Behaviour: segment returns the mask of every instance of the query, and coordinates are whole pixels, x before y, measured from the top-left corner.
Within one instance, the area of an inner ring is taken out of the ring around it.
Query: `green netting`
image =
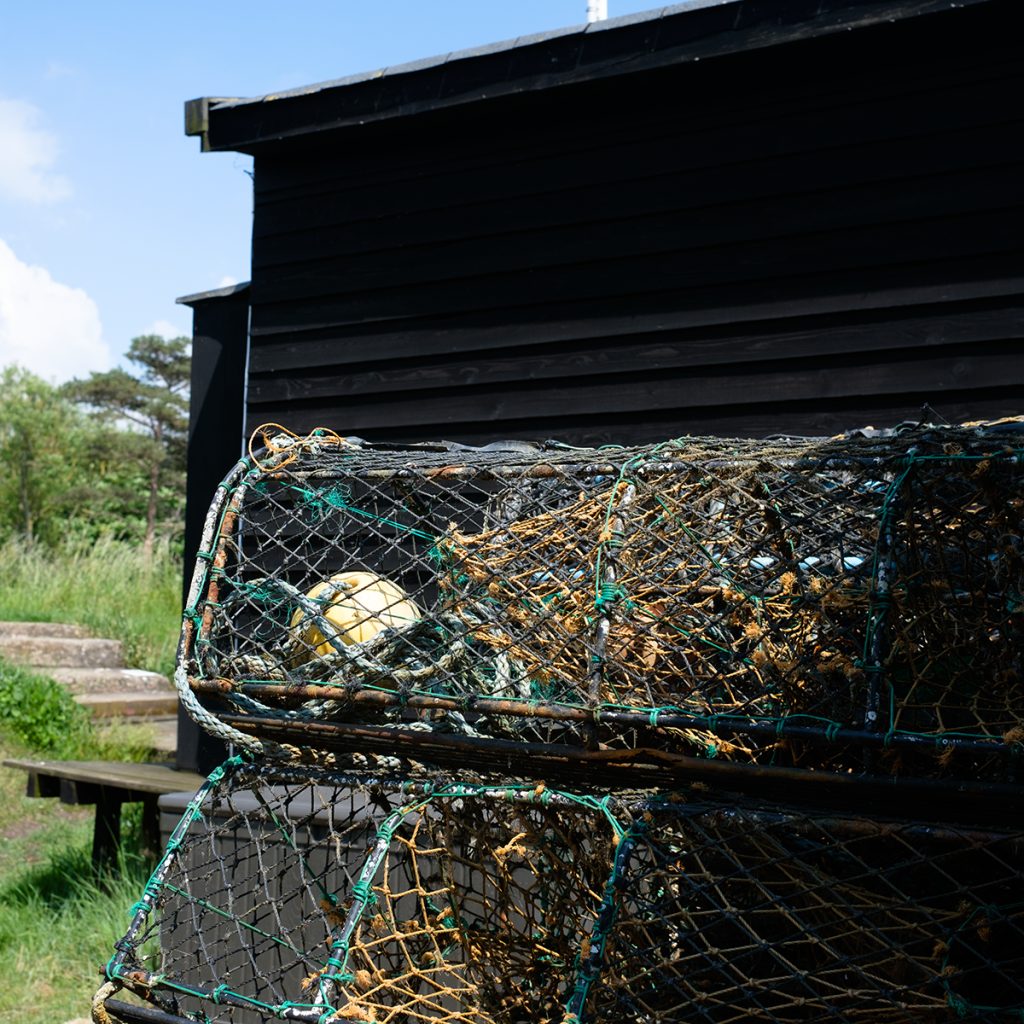
[[[334,437],[280,438],[232,472],[212,508],[184,626],[178,682],[194,713],[214,732],[253,749],[289,755],[299,746],[363,750],[371,729],[389,728],[399,746],[412,732],[431,733],[431,758],[485,756],[507,742],[593,751],[641,749],[780,765],[1013,780],[1024,731],[1022,672],[1024,496],[1019,448],[991,428],[923,428],[895,438],[776,442],[684,439],[642,449],[588,450],[518,446],[513,450],[466,451],[427,446],[394,452],[348,444]],[[204,711],[191,692],[219,697]]]
[[[696,786],[659,796],[627,792],[601,796],[515,782],[489,784],[467,777],[374,778],[321,769],[251,764],[238,757],[215,773],[186,810],[106,970],[111,984],[99,1002],[120,1021],[145,1020],[110,993],[122,986],[171,1020],[245,1024],[280,1019],[309,1022],[543,1024],[763,1021],[934,1022],[956,1019],[1019,1020],[1024,1012],[1024,917],[1020,889],[1024,834],[808,811],[781,803],[757,803]]]

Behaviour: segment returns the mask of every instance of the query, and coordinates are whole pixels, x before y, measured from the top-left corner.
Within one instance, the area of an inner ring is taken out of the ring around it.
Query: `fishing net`
[[[644,448],[587,450],[510,443],[476,451],[453,445],[373,447],[318,431],[304,440],[265,429],[268,446],[240,463],[222,485],[210,513],[184,622],[177,680],[182,697],[206,728],[248,749],[294,756],[298,747],[345,750],[421,749],[432,764],[462,763],[468,755],[488,764],[560,750],[580,759],[637,750],[792,766],[1013,781],[1024,733],[1024,558],[1024,473],[1016,422],[987,428],[921,428],[897,437],[763,442],[690,438]]]
[[[210,509],[186,608],[175,680],[184,705],[205,728],[241,748],[188,805],[112,959],[93,1016],[127,1022],[253,1024],[269,1020],[495,1024],[583,1023],[1024,1020],[1024,910],[1019,753],[1024,736],[1022,452],[1016,423],[984,428],[918,428],[898,437],[758,442],[688,439],[637,449],[576,450],[553,444],[373,446],[320,431],[304,439],[264,429],[265,445],[229,473]],[[121,987],[148,1005],[134,1008],[114,998]]]
[[[1024,834],[830,814],[750,801],[698,786],[660,795],[565,792],[537,783],[487,784],[469,777],[397,778],[346,775],[332,769],[251,763],[237,756],[212,775],[177,825],[110,964],[98,1011],[113,1020],[250,1024],[267,1020],[503,1024],[766,1020],[876,1022],[1024,1019],[1024,898],[1020,888]],[[110,997],[121,987],[134,994],[142,1009]]]

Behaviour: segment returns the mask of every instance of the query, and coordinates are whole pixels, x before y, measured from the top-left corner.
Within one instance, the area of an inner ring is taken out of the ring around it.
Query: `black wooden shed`
[[[199,99],[186,104],[186,129],[207,151],[242,151],[256,158],[251,284],[180,299],[194,309],[195,373],[189,459],[188,550],[195,550],[206,504],[246,433],[271,420],[301,432],[320,426],[376,440],[554,438],[576,445],[647,442],[690,433],[757,437],[779,432],[817,435],[901,421],[928,402],[951,422],[1024,413],[1021,76],[1018,0],[695,0],[642,14],[550,32],[254,99]]]
[[[928,401],[951,421],[1020,413],[1024,366],[1021,337],[1021,65],[1014,0],[700,0],[646,13],[543,34],[255,99],[200,99],[186,104],[186,131],[201,136],[203,150],[246,152],[256,157],[251,285],[182,300],[194,306],[196,334],[224,345],[248,429],[273,419],[299,431],[318,426],[377,439],[553,437],[576,444],[641,442],[689,433],[759,436],[781,431],[810,435],[902,420]],[[239,426],[218,466],[225,467],[238,450]],[[204,452],[220,443],[203,429]]]

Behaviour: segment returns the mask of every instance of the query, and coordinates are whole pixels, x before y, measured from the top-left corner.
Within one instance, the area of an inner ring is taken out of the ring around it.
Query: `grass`
[[[90,999],[101,982],[98,972],[127,926],[127,910],[141,895],[150,866],[140,857],[122,852],[120,870],[98,885],[90,865],[93,825],[93,808],[68,807],[55,800],[26,798],[24,772],[0,768],[0,1024],[55,1024],[90,1016]],[[139,745],[140,727],[125,726],[94,738],[92,747],[75,746],[70,752],[121,760],[138,759],[149,750]],[[8,732],[0,740],[0,757],[62,756],[68,753],[64,748],[31,749]],[[123,851],[138,849],[142,805],[125,805],[122,824]]]
[[[52,824],[46,831],[44,855],[32,857],[41,842],[38,832],[32,837],[4,842],[30,858],[0,886],[0,1022],[12,1024],[57,1024],[75,1018],[90,1018],[90,1000],[102,981],[99,971],[112,954],[114,942],[123,936],[129,920],[128,912],[143,890],[150,866],[141,857],[122,854],[120,871],[102,880],[94,879],[89,861],[91,826],[88,819]]]
[[[140,548],[117,541],[103,540],[93,545],[69,545],[56,551],[11,540],[0,547],[0,621],[74,622],[86,626],[94,636],[122,640],[129,667],[172,674],[181,618],[182,559],[166,544],[157,546],[151,565],[145,565]]]
[[[150,866],[140,856],[122,853],[120,870],[106,879],[94,879],[90,862],[94,809],[62,806],[59,801],[25,798],[25,774],[0,768],[0,1024],[55,1024],[90,1016],[90,1001],[101,980],[98,972],[128,925],[128,909],[140,896]],[[0,547],[0,620],[80,623],[96,635],[124,641],[128,665],[171,674],[180,623],[181,563],[168,548],[159,549],[148,568],[136,548],[112,542],[55,551],[10,542]],[[47,678],[0,661],[0,758],[33,756],[57,759],[143,761],[151,757],[151,734],[144,726],[126,725],[97,729],[62,687]],[[140,805],[125,805],[122,832],[123,850],[139,849]]]
[[[90,999],[101,982],[98,972],[127,926],[127,910],[140,896],[150,866],[139,856],[122,853],[120,871],[98,884],[90,864],[94,815],[92,807],[67,807],[55,799],[27,799],[24,772],[0,768],[0,1024],[56,1024],[90,1016]],[[55,705],[53,692],[80,710],[57,683],[0,662],[0,692],[13,676],[23,688],[12,690],[19,696],[35,695],[36,700],[16,724],[6,715],[0,720],[5,732],[0,738],[0,758],[34,756],[64,759],[146,760],[151,753],[147,729],[142,726],[127,725],[96,729],[84,713],[75,717],[67,730],[49,732],[48,713]],[[122,851],[140,849],[141,805],[126,804],[122,818]],[[26,744],[25,733],[51,742]],[[44,721],[42,727],[33,721],[33,708]]]
[[[113,943],[124,933],[126,912],[143,889],[147,867],[141,857],[122,855],[121,870],[98,885],[90,865],[94,809],[65,806],[55,799],[27,799],[24,772],[0,768],[0,1023],[55,1024],[89,1015],[90,998],[99,984],[97,970],[110,957]],[[47,678],[0,661],[0,757],[41,757],[64,759],[142,761],[151,755],[151,733],[144,726],[124,725],[97,729],[64,688]],[[139,849],[141,805],[124,805],[122,838],[125,849]]]

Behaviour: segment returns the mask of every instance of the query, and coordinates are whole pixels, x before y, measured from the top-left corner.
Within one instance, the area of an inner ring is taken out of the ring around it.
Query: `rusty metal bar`
[[[784,738],[797,740],[816,746],[842,746],[847,744],[939,754],[950,748],[989,757],[1009,757],[1017,750],[999,739],[987,741],[937,735],[928,737],[895,732],[891,736],[856,728],[827,728],[800,724],[784,719],[778,723],[730,715],[705,716],[687,715],[671,710],[637,711],[617,710],[600,710],[599,719],[602,724],[629,729],[649,729],[662,736],[665,729],[696,729],[709,732],[723,739],[743,735],[769,742]],[[594,714],[589,708],[511,699],[485,698],[458,698],[421,694],[400,695],[380,690],[345,691],[342,687],[316,683],[292,684],[189,678],[192,689],[199,694],[222,695],[237,693],[260,700],[283,698],[297,704],[309,700],[335,700],[362,706],[407,707],[417,710],[457,711],[541,719],[557,723],[586,724]]]
[[[164,1012],[158,1009],[128,1004],[118,1000],[108,999],[103,1005],[114,1020],[126,1024],[194,1024],[193,1018],[186,1018]]]
[[[381,480],[394,479],[422,479],[439,482],[477,480],[548,479],[564,476],[564,469],[571,469],[574,475],[582,477],[617,474],[623,463],[630,461],[627,456],[620,463],[584,464],[569,461],[533,464],[524,463],[508,465],[480,463],[436,467],[407,465],[372,468],[361,466],[356,458],[343,469],[318,468],[309,470],[271,469],[263,471],[262,478],[279,481],[294,481],[346,479]],[[855,469],[877,469],[879,477],[883,476],[885,463],[881,461],[831,457],[819,460],[796,457],[790,459],[775,459],[775,465],[797,471]],[[653,461],[639,464],[630,471],[641,477],[670,472],[690,471],[695,469],[728,470],[744,466],[742,460],[709,460],[699,465],[686,461]],[[364,458],[375,453],[363,452]]]
[[[605,789],[627,786],[664,786],[667,782],[702,781],[736,791],[786,792],[791,799],[833,802],[850,801],[861,807],[871,799],[898,806],[899,814],[920,819],[923,806],[936,821],[977,822],[983,818],[1018,823],[1024,816],[1024,787],[998,783],[871,776],[735,763],[698,758],[648,748],[588,751],[574,746],[445,735],[429,732],[324,722],[290,722],[275,718],[224,713],[220,720],[245,733],[272,737],[280,742],[342,752],[367,751],[426,759],[463,768],[472,754],[474,766],[486,763],[534,779],[566,773],[588,778],[593,786]]]

